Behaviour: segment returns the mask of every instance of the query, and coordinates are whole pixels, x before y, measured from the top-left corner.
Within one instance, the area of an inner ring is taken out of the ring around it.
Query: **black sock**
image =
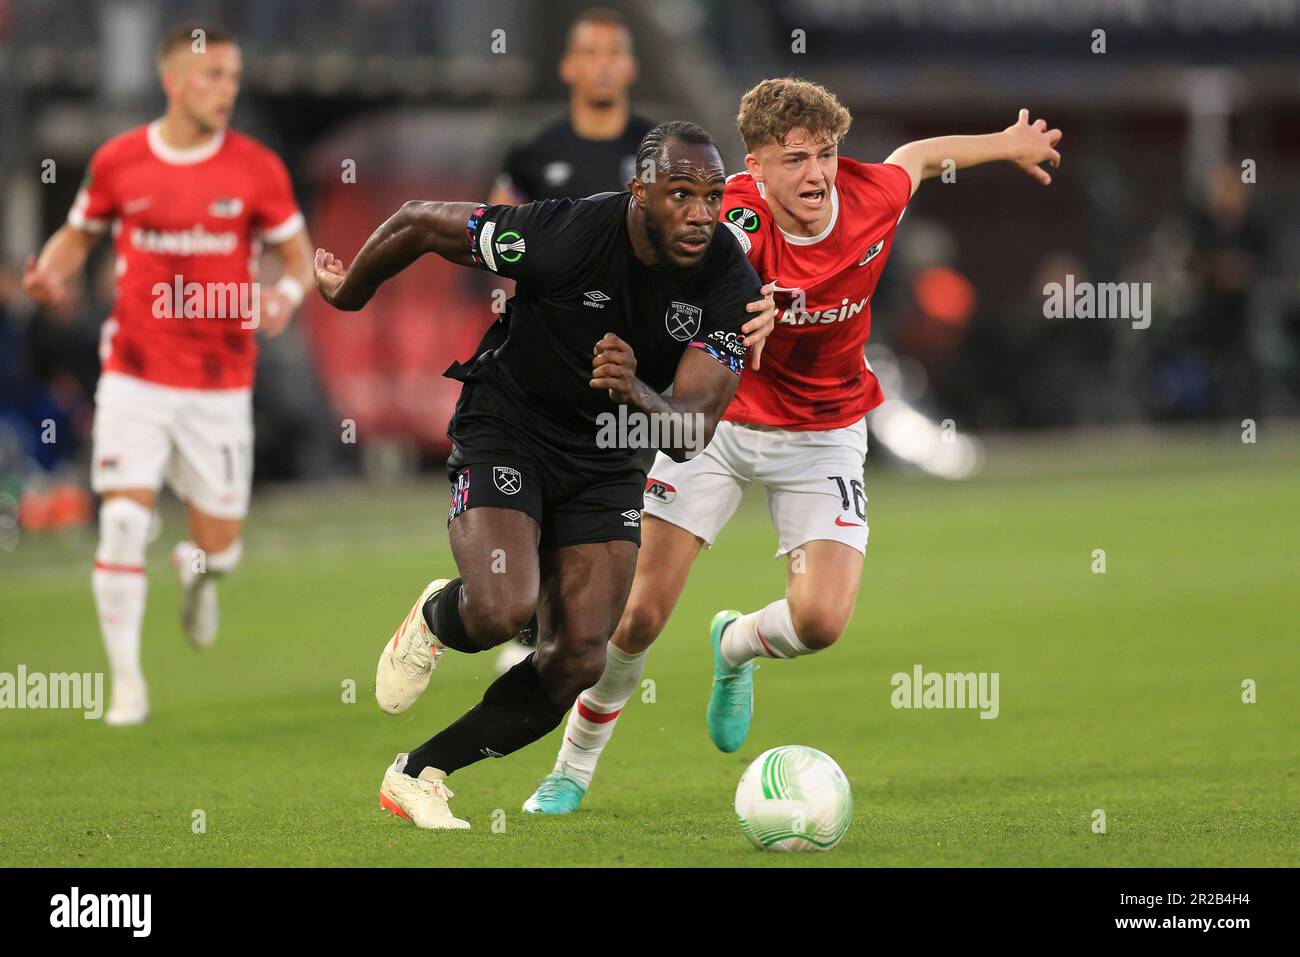
[[[404,773],[416,778],[425,767],[437,768],[448,774],[487,757],[502,757],[540,739],[557,727],[564,718],[568,708],[553,705],[543,690],[531,655],[495,681],[488,689],[481,702],[448,727],[410,753]]]
[[[474,654],[484,650],[471,639],[463,623],[459,610],[459,598],[463,582],[460,577],[449,582],[436,597],[425,602],[422,611],[425,622],[441,644],[460,652]]]

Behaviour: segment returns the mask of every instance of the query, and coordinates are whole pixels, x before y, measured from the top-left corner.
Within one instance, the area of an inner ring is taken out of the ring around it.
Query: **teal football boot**
[[[741,615],[739,611],[725,610],[717,613],[712,620],[710,631],[714,661],[714,676],[707,714],[709,734],[716,747],[726,753],[736,752],[743,743],[750,728],[753,711],[753,674],[757,665],[752,659],[737,667],[730,665],[721,653],[721,637],[724,629]]]
[[[558,771],[553,771],[542,780],[536,790],[524,803],[522,809],[525,813],[534,814],[560,815],[576,812],[587,789],[581,782]]]

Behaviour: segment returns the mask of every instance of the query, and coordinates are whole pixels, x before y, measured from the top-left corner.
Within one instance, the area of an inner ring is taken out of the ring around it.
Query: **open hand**
[[[1017,122],[1003,131],[1011,138],[1012,148],[1010,161],[1045,186],[1052,182],[1050,174],[1039,165],[1047,161],[1053,168],[1060,167],[1061,155],[1055,148],[1064,134],[1058,129],[1049,129],[1046,121],[1042,118],[1029,122],[1029,109],[1020,109]]]

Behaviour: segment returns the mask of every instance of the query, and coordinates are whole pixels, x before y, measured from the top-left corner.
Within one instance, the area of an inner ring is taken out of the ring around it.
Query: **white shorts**
[[[659,452],[651,470],[644,495],[644,512],[699,536],[709,547],[737,508],[745,489],[753,481],[766,489],[770,515],[778,537],[778,557],[812,540],[842,541],[865,555],[869,532],[863,483],[867,438],[865,419],[847,427],[822,431],[801,431],[720,421],[712,441],[702,453],[680,464]]]
[[[251,389],[193,390],[160,385],[111,371],[101,375],[96,393],[93,431],[92,488],[97,492],[141,488],[159,490],[164,481],[185,501],[210,516],[232,519],[243,518],[247,512],[251,486],[253,438]]]

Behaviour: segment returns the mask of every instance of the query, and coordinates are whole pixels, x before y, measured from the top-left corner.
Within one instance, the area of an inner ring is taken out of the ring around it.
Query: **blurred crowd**
[[[897,361],[907,398],[933,418],[953,418],[968,431],[1057,427],[1138,421],[1233,420],[1296,412],[1300,394],[1300,291],[1297,186],[1274,165],[1255,183],[1235,159],[1219,163],[1200,187],[1146,192],[1140,173],[1130,175],[1127,198],[1116,199],[1115,181],[1130,157],[1122,137],[1084,151],[1067,126],[1064,167],[1053,190],[1075,197],[1053,224],[1037,219],[1027,188],[995,214],[978,202],[981,191],[917,194],[873,304],[872,350],[886,351]],[[289,334],[263,345],[255,394],[258,480],[317,478],[430,463],[446,452],[444,427],[455,389],[438,376],[493,317],[487,285],[462,271],[431,266],[342,326],[310,302]],[[508,109],[406,100],[381,101],[334,117],[322,97],[309,109],[254,88],[242,95],[263,126],[282,130],[277,146],[290,165],[314,240],[347,257],[389,210],[414,195],[469,199],[486,197],[510,142],[563,112],[553,80]],[[23,521],[36,528],[79,524],[90,512],[85,480],[100,326],[112,307],[112,257],[102,243],[82,281],[59,308],[39,310],[23,295],[18,257],[0,261],[0,503],[24,500]],[[285,26],[312,20],[319,31],[358,50],[455,54],[456,30],[486,31],[485,13],[457,20],[450,3],[374,0],[275,4],[173,2],[160,3],[171,19],[220,11],[231,26],[251,37],[248,56],[296,42]],[[1068,277],[1077,282],[1150,281],[1152,325],[1139,331],[1123,321],[1046,318],[1043,287]],[[1156,151],[1175,164],[1188,148],[1189,131],[1175,121],[1158,128]],[[369,173],[354,189],[338,190],[338,155],[361,157]],[[846,144],[845,154],[878,160],[882,142]],[[358,442],[340,441],[340,424],[355,420],[362,426]],[[735,65],[737,89],[765,66]],[[11,24],[12,0],[0,0],[0,39]],[[42,210],[44,228],[57,227],[67,208]],[[865,136],[879,117],[860,114],[852,136]],[[918,135],[975,131],[933,122]],[[643,57],[643,88],[664,72]],[[1295,154],[1294,143],[1274,144],[1273,159]],[[88,19],[80,25],[90,43],[99,27]],[[1089,123],[1106,126],[1105,111],[1093,109]],[[26,115],[38,118],[44,102],[34,98]],[[897,114],[875,126],[901,129]],[[721,143],[735,131],[715,129]],[[1146,198],[1142,210],[1122,208]],[[1006,189],[990,174],[990,189]]]

